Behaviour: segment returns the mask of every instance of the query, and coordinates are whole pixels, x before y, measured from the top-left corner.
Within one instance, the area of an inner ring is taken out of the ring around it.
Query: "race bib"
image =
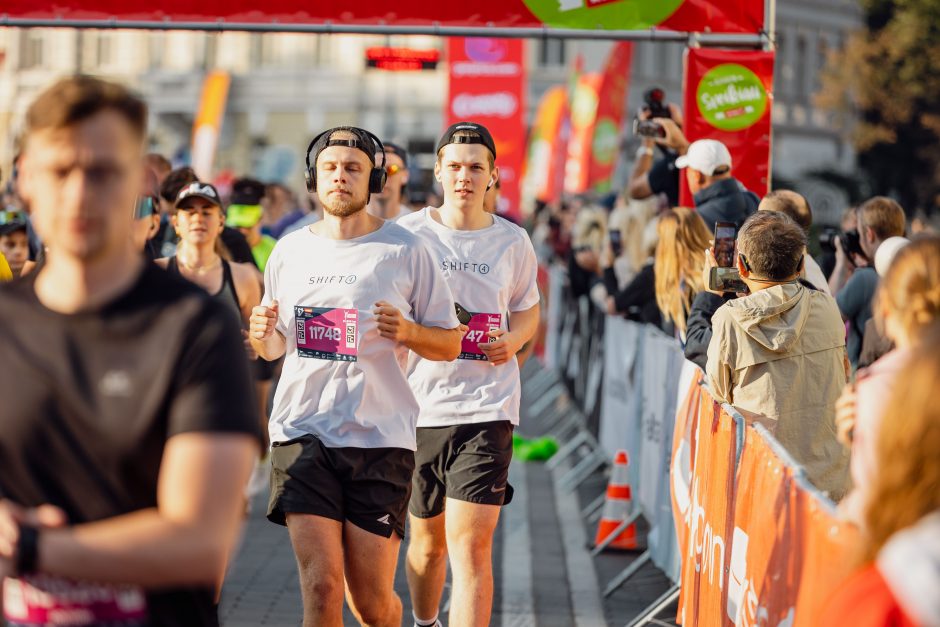
[[[462,349],[459,359],[478,360],[487,360],[486,356],[479,347],[480,343],[494,342],[495,338],[488,337],[489,331],[501,329],[501,314],[476,313],[472,317],[468,324],[468,330],[462,340]]]
[[[134,586],[116,586],[76,581],[42,575],[36,575],[17,579],[9,578],[3,581],[3,607],[6,620],[9,627],[24,626],[49,626],[144,627],[148,622],[146,597],[142,589]]]
[[[358,313],[357,309],[311,307],[295,306],[295,323],[298,354],[302,357],[338,361],[357,361],[358,349]]]

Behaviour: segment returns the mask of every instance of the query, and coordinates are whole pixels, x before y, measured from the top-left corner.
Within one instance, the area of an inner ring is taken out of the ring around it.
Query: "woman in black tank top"
[[[205,289],[212,297],[225,305],[240,319],[244,328],[252,307],[260,303],[260,277],[256,270],[228,261],[226,252],[219,238],[224,227],[225,215],[217,192],[212,185],[195,182],[180,190],[171,222],[181,240],[173,257],[156,260],[158,264],[166,268],[170,273],[181,276]]]

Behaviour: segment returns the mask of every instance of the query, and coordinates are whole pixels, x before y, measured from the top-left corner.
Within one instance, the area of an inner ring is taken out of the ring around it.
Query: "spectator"
[[[835,237],[833,237],[828,245],[822,245],[822,252],[819,259],[819,264],[822,271],[829,281],[832,276],[835,268],[836,260]],[[857,230],[857,222],[856,207],[849,207],[843,210],[840,221],[841,233],[847,233],[853,230]],[[830,237],[834,234],[830,233]]]
[[[635,200],[641,200],[656,196],[666,197],[667,206],[674,207],[679,205],[679,171],[676,165],[676,159],[687,151],[689,143],[681,131],[682,118],[680,109],[676,105],[669,103],[668,108],[671,118],[655,116],[648,107],[641,109],[637,116],[640,121],[654,119],[664,129],[665,137],[658,139],[641,137],[641,145],[637,150],[628,188],[630,197]],[[658,146],[662,153],[662,157],[654,161],[655,149]]]
[[[844,584],[831,599],[818,625],[863,627],[887,626],[908,627],[940,625],[940,604],[937,592],[940,588],[940,432],[940,408],[936,396],[936,384],[940,377],[940,337],[934,328],[922,347],[910,356],[906,365],[895,376],[905,384],[896,386],[886,405],[877,440],[872,447],[878,472],[874,474],[864,515],[864,566]]]
[[[666,323],[674,324],[682,342],[686,342],[687,317],[695,295],[704,289],[702,278],[705,250],[709,245],[711,235],[701,217],[691,209],[680,207],[666,211],[660,218],[658,225],[658,243],[656,248],[654,267],[656,301]]]
[[[713,232],[716,223],[721,221],[734,223],[739,226],[758,209],[759,199],[756,194],[744,188],[742,184],[732,176],[732,161],[730,153],[723,143],[709,139],[694,141],[688,148],[687,152],[676,160],[677,168],[686,169],[686,178],[694,200],[696,210],[701,216],[709,231]]]
[[[606,226],[606,216],[602,210],[590,207],[584,207],[577,213],[572,231],[572,247],[569,259],[569,277],[572,294],[576,297],[589,294],[592,287],[597,281],[600,268],[600,256],[605,245],[607,237]]]
[[[877,323],[876,317],[874,314],[865,325],[858,365],[859,368],[866,368],[895,348],[893,341],[887,336]],[[911,242],[905,237],[893,237],[887,239],[879,248],[875,256],[874,265],[880,280],[884,278],[898,252]]]
[[[646,252],[646,259],[631,281],[622,289],[612,289],[611,280],[617,280],[612,275],[612,267],[605,271],[605,281],[608,285],[608,295],[606,305],[608,314],[620,314],[628,319],[661,327],[662,323],[662,316],[656,300],[655,256],[658,240],[658,224],[656,220],[648,222],[642,233],[641,249]]]
[[[871,304],[878,282],[877,272],[870,265],[852,270],[841,244],[837,244],[837,258],[836,267],[830,280],[830,285],[843,317],[849,324],[847,344],[849,359],[854,368],[858,364],[865,325],[871,317]],[[858,210],[858,225],[860,246],[868,260],[873,260],[882,242],[890,237],[904,236],[905,216],[903,209],[894,201],[885,197],[875,197],[864,203]]]
[[[896,347],[865,370],[859,370],[855,392],[847,385],[837,407],[837,424],[841,440],[848,445],[851,431],[851,467],[854,490],[844,505],[844,512],[854,520],[859,520],[864,502],[879,472],[875,464],[875,451],[882,422],[881,417],[888,408],[886,404],[893,390],[899,387],[898,373],[906,366],[913,351],[922,341],[923,334],[940,316],[940,236],[926,236],[911,243],[898,252],[877,291],[874,320]],[[889,246],[887,241],[881,250]]]
[[[801,228],[808,238],[813,220],[812,210],[806,198],[797,192],[790,190],[775,190],[766,195],[760,202],[758,210],[778,211],[787,215]],[[826,278],[818,264],[808,251],[804,251],[804,272],[803,277],[816,289],[831,295]]]
[[[266,189],[263,183],[255,179],[247,178],[241,178],[233,181],[232,188],[231,203],[228,208],[226,222],[227,226],[237,229],[246,240],[250,248],[254,263],[263,273],[269,257],[276,243],[274,238],[262,233],[265,211],[261,203]]]
[[[807,240],[803,231],[785,214],[767,211],[757,213],[745,222],[737,238],[737,268],[751,294],[723,304],[712,317],[713,335],[709,345],[706,369],[707,379],[716,399],[732,404],[751,423],[762,423],[806,470],[811,482],[838,501],[845,491],[848,467],[847,455],[837,441],[834,418],[836,401],[846,381],[844,358],[844,329],[834,300],[824,293],[808,289],[798,282]]]

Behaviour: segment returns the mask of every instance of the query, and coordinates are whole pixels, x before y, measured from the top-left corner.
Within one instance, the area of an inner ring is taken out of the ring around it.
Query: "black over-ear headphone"
[[[306,168],[304,172],[307,191],[311,193],[316,192],[316,167],[315,162],[311,167],[310,158],[310,153],[320,139],[335,132],[341,131],[358,132],[369,136],[375,141],[382,154],[381,166],[372,168],[369,178],[369,193],[382,193],[387,177],[386,163],[387,157],[383,143],[376,135],[366,130],[355,127],[336,127],[318,134],[310,143],[307,149],[305,159]],[[358,139],[328,140],[325,147],[334,146],[343,146],[360,149],[366,152],[368,147]]]

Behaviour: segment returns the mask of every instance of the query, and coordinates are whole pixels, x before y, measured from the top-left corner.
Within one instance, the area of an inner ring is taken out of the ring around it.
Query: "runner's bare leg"
[[[413,610],[419,618],[428,619],[438,614],[446,578],[447,550],[445,527],[445,513],[429,518],[421,518],[409,514],[409,530],[410,536],[406,561],[406,570]]]
[[[448,624],[452,627],[485,627],[489,625],[493,600],[492,544],[501,506],[479,504],[448,498],[446,502],[447,519],[446,524],[447,547],[451,562],[453,587]]]
[[[343,523],[323,517],[304,514],[287,514],[286,519],[291,540],[297,560],[304,611],[303,627],[342,627],[343,589]]]
[[[353,613],[362,625],[373,627],[400,627],[402,618],[402,604],[393,587],[401,539],[395,532],[388,539],[366,531],[346,521],[343,531],[345,553],[346,587],[347,601]]]

